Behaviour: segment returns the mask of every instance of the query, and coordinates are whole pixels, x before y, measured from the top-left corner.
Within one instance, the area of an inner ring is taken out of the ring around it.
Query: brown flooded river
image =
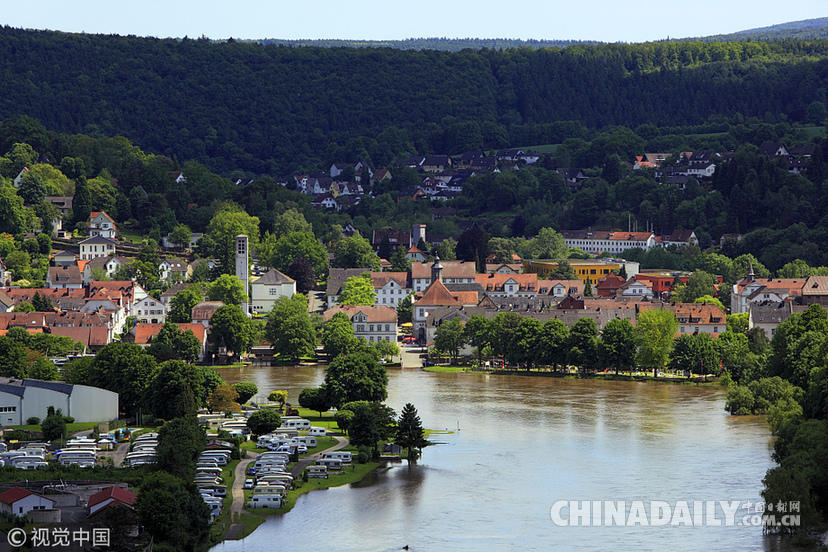
[[[782,550],[775,538],[763,537],[761,528],[739,523],[753,511],[742,508],[745,502],[757,502],[766,470],[771,466],[771,437],[763,417],[731,417],[724,412],[724,395],[719,387],[617,382],[532,377],[429,373],[417,370],[389,370],[389,405],[398,412],[406,402],[414,403],[426,428],[454,431],[432,437],[441,444],[427,448],[418,466],[397,465],[358,485],[305,494],[289,514],[272,517],[245,540],[222,543],[212,549],[219,552],[324,551],[389,551],[408,545],[411,551],[552,550],[763,551]],[[221,374],[227,382],[250,381],[257,385],[262,398],[275,389],[289,390],[289,400],[295,402],[301,389],[322,383],[322,368],[271,368],[224,369]],[[638,500],[647,508],[646,526],[625,516],[620,523],[598,513],[593,524],[589,514],[578,517],[569,509],[560,511],[556,522],[550,512],[558,501],[623,502],[629,515]],[[701,515],[698,501],[726,501],[739,507],[731,527],[721,509]],[[657,523],[651,501],[665,501],[670,522]],[[681,500],[695,508],[692,520],[678,516]],[[562,526],[561,515],[572,523]]]

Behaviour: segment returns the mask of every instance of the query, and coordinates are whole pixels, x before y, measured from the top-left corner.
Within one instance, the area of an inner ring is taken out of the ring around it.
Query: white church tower
[[[235,271],[236,275],[242,282],[245,294],[249,295],[249,268],[248,245],[248,236],[244,235],[239,235],[234,239],[236,240]],[[246,301],[241,304],[242,311],[249,316],[249,304]]]

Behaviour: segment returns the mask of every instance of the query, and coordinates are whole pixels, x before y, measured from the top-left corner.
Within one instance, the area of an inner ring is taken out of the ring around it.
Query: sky
[[[515,0],[507,1],[483,0],[238,0],[27,0],[7,3],[0,12],[0,24],[18,28],[124,35],[223,39],[231,37],[245,39],[277,38],[284,39],[348,39],[381,40],[432,37],[461,38],[500,38],[562,40],[591,40],[603,42],[636,42],[723,34],[789,22],[828,16],[828,3],[824,0],[788,0],[781,5],[777,0],[695,0],[691,2],[672,0]]]

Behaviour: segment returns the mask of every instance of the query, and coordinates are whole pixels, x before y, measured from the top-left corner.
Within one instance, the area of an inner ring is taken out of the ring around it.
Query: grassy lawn
[[[283,507],[279,510],[269,509],[262,509],[264,513],[285,513],[290,511],[295,504],[298,497],[313,490],[329,488],[358,482],[362,479],[370,472],[381,465],[377,462],[371,462],[364,464],[352,464],[344,466],[340,474],[331,474],[328,479],[311,479],[307,482],[304,482],[300,479],[294,482],[296,487],[288,493],[287,499]]]
[[[93,429],[98,425],[97,422],[89,422],[85,423],[75,423],[67,424],[67,431],[69,434]],[[40,425],[21,425],[19,426],[7,426],[8,429],[16,429],[34,432],[40,432]]]
[[[433,366],[423,367],[423,370],[431,372],[443,372],[452,373],[463,372],[467,371],[470,367],[462,366],[446,366],[439,365]]]

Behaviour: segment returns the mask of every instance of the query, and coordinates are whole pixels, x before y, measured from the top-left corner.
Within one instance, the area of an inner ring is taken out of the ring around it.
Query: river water
[[[327,551],[397,551],[407,544],[412,551],[549,550],[679,550],[768,551],[785,550],[776,538],[762,536],[761,528],[750,526],[716,526],[713,520],[662,526],[606,524],[587,526],[583,518],[566,527],[553,522],[549,511],[557,501],[624,501],[629,513],[635,501],[665,501],[675,514],[678,501],[734,501],[760,501],[761,480],[771,466],[772,440],[763,417],[731,417],[724,412],[724,393],[717,387],[512,376],[431,373],[415,370],[389,370],[388,404],[398,412],[406,402],[414,403],[426,428],[451,431],[431,437],[440,444],[426,448],[418,465],[397,464],[358,485],[308,493],[285,516],[274,516],[244,540],[224,542],[211,549],[216,552]],[[322,383],[323,369],[267,367],[224,370],[221,375],[230,383],[249,380],[258,386],[262,398],[275,389],[286,389],[295,402],[301,389]],[[735,523],[751,511],[740,508]],[[713,513],[724,524],[723,512]]]

